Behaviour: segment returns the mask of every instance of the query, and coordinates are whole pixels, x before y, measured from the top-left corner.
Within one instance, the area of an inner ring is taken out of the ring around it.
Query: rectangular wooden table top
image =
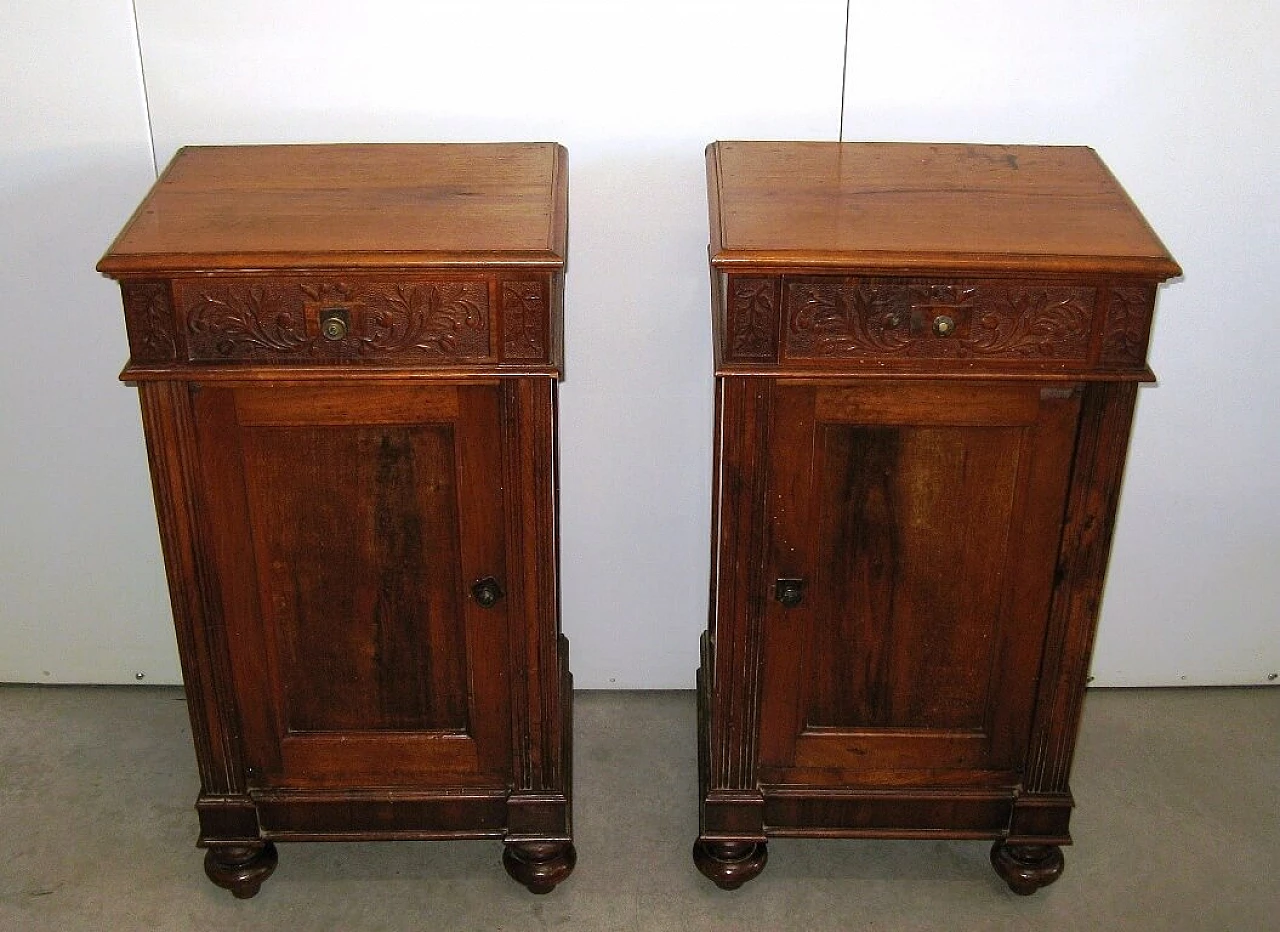
[[[476,266],[563,267],[566,250],[567,187],[565,149],[552,143],[506,143],[498,144],[357,144],[190,147],[180,150],[97,267],[102,272],[116,277],[192,271],[312,269],[454,268]]]
[[[720,269],[779,268],[876,272],[914,270],[1020,273],[1128,275],[1163,281],[1181,270],[1094,150],[1082,147],[894,143],[716,142],[707,149],[712,263]]]

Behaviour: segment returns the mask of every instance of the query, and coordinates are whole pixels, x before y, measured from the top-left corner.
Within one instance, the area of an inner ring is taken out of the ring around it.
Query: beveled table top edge
[[[869,275],[938,274],[949,275],[959,273],[1000,277],[1023,276],[1031,274],[1109,277],[1116,276],[1162,281],[1182,275],[1182,269],[1174,260],[1162,257],[1113,257],[1031,254],[934,253],[885,251],[838,252],[785,250],[761,250],[721,248],[710,251],[710,263],[715,269],[745,273],[756,272],[762,275],[820,273],[862,274]]]

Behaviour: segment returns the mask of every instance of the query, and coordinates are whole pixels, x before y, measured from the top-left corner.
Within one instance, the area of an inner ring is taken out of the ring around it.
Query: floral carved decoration
[[[167,283],[132,283],[124,286],[122,290],[125,317],[132,361],[137,362],[158,362],[175,360],[177,353],[174,332],[172,310],[169,299],[169,289]]]
[[[424,285],[400,285],[374,291],[365,296],[365,334],[360,338],[362,351],[367,354],[397,354],[409,348],[440,357],[483,356],[488,354],[488,289],[484,282],[447,282]]]
[[[183,284],[183,293],[190,357],[194,360],[247,359],[315,359],[335,356],[376,360],[411,356],[447,359],[488,356],[489,319],[488,288],[484,281],[387,283],[383,282],[296,282]],[[338,340],[321,336],[319,319],[334,310],[343,314],[350,324]]]
[[[1109,293],[1109,307],[1101,357],[1103,363],[1140,366],[1145,362],[1154,298],[1154,289],[1150,287],[1112,288]]]
[[[542,283],[537,281],[509,281],[502,284],[503,344],[503,358],[508,359],[537,360],[546,358],[548,354],[547,343],[548,311]]]
[[[1050,285],[1031,287],[993,282],[942,283],[891,279],[839,279],[828,281],[792,281],[787,288],[787,355],[794,357],[858,358],[886,356],[932,358],[1086,359],[1093,319],[1094,289]],[[944,318],[951,324],[944,334],[935,329],[935,321]]]
[[[797,355],[847,356],[868,353],[895,355],[904,352],[911,346],[909,311],[900,297],[891,290],[872,283],[855,281],[846,283],[790,284],[788,295],[788,351]]]
[[[994,292],[991,306],[980,308],[974,316],[969,339],[961,342],[963,349],[978,355],[1000,355],[1041,358],[1085,359],[1092,322],[1093,293],[1091,289],[1052,287],[1026,290],[1004,287]]]
[[[777,316],[775,279],[766,278],[734,278],[732,282],[731,297],[728,310],[729,357],[734,359],[771,360],[776,357],[775,338]]]
[[[188,309],[189,341],[193,358],[228,358],[267,355],[293,355],[310,348],[316,338],[306,332],[306,322],[301,303],[282,293],[281,289],[269,286],[250,286],[246,288],[210,288],[202,295],[199,303]]]

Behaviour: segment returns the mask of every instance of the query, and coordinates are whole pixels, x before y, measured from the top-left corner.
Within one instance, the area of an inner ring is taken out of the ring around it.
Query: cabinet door
[[[251,787],[505,786],[511,770],[508,599],[473,594],[475,584],[491,577],[501,589],[506,581],[501,416],[497,384],[373,384],[358,386],[296,384],[196,389],[195,402],[211,539],[248,781]]]
[[[762,782],[828,785],[1015,785],[1026,751],[1047,618],[1079,405],[1075,386],[942,382],[812,383],[780,381],[776,389],[768,463],[767,601],[764,615],[760,765]]]

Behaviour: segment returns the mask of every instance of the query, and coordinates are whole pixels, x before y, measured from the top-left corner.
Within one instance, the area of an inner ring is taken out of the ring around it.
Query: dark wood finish
[[[233,845],[212,845],[207,848],[204,863],[205,873],[214,884],[228,890],[238,899],[250,899],[258,893],[262,883],[271,875],[278,863],[278,854],[272,842],[261,842],[255,844]]]
[[[572,844],[565,842],[526,843],[516,842],[507,844],[504,849],[503,860],[504,867],[510,876],[536,894],[545,894],[550,892],[571,873],[576,863],[576,852]]]
[[[806,578],[806,598],[791,608],[774,599],[765,605],[760,701],[773,714],[760,723],[757,776],[768,785],[831,781],[879,786],[1010,782],[1024,759],[1050,591],[1053,554],[1074,435],[1078,396],[1042,399],[1039,385],[884,381],[850,386],[781,382],[777,387],[767,480],[772,508],[765,576]]]
[[[241,897],[252,896],[277,863],[273,840],[503,839],[507,870],[536,893],[548,892],[572,871],[570,677],[558,616],[555,447],[566,198],[563,150],[553,144],[471,146],[320,146],[187,149],[179,153],[98,268],[120,280],[132,359],[121,377],[139,384],[162,540],[202,785],[197,804],[209,878]]]
[[[693,846],[693,857],[698,870],[724,890],[735,890],[760,873],[767,864],[767,845],[761,842],[740,842],[736,841],[718,842],[699,838]]]
[[[1062,874],[1064,867],[1064,858],[1060,848],[1053,845],[1011,845],[1004,841],[999,840],[993,844],[990,855],[993,868],[1007,883],[1012,891],[1018,895],[1027,896],[1057,880]]]
[[[1030,893],[1061,875],[1072,801],[1068,781],[1137,384],[1152,379],[1145,357],[1157,284],[1180,270],[1102,163],[1088,149],[899,144],[715,143],[708,150],[717,382],[711,610],[698,678],[701,830],[693,855],[701,872],[729,890],[763,870],[770,836],[996,839],[991,862],[1016,893]]]

